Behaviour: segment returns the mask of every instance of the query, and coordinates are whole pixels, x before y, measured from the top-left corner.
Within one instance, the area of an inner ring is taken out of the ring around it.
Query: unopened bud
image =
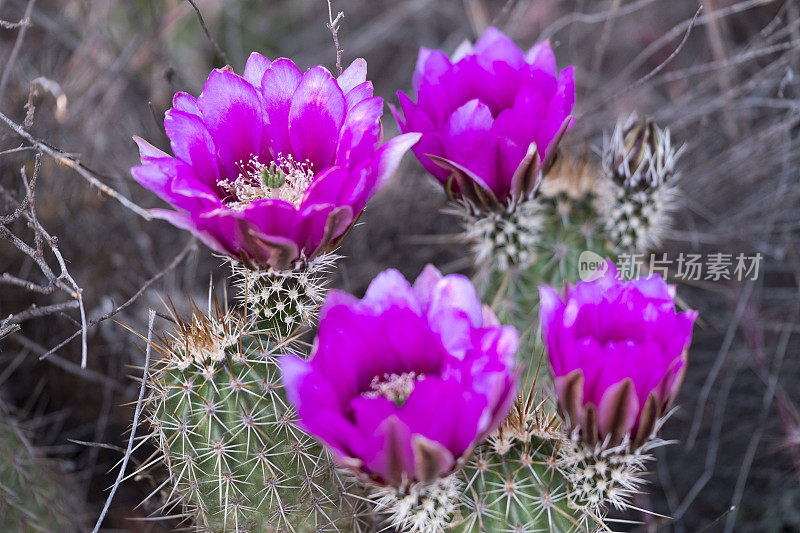
[[[672,145],[669,129],[660,129],[651,119],[632,116],[627,121],[618,123],[610,139],[606,139],[603,152],[604,166],[613,179],[627,188],[646,188],[658,187],[666,182],[675,172],[675,164],[684,149],[675,149]]]

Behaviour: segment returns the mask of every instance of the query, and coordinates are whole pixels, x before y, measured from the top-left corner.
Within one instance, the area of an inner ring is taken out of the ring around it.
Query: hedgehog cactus
[[[216,311],[212,317],[195,312],[191,323],[177,319],[178,329],[157,347],[164,357],[150,373],[149,417],[173,485],[172,494],[201,526],[213,531],[314,531],[347,527],[355,511],[345,499],[343,483],[336,474],[327,454],[313,439],[295,425],[295,411],[285,400],[274,355],[258,338],[246,334],[243,322],[231,313]]]
[[[164,122],[175,157],[137,139],[143,164],[131,170],[135,178],[177,209],[152,213],[192,232],[230,262],[242,313],[197,311],[156,347],[164,357],[149,373],[149,417],[172,484],[171,494],[200,527],[212,531],[296,532],[393,530],[402,533],[591,532],[602,528],[609,507],[624,509],[639,486],[650,449],[662,443],[655,435],[679,387],[694,314],[675,315],[674,293],[661,282],[642,280],[623,286],[608,277],[617,273],[610,261],[597,285],[578,284],[565,303],[543,283],[559,286],[578,281],[583,251],[606,257],[659,244],[674,194],[675,162],[682,151],[672,148],[669,132],[644,119],[619,125],[604,148],[602,169],[584,157],[575,161],[559,151],[559,142],[572,125],[575,98],[572,66],[559,71],[550,44],[541,42],[525,52],[493,27],[473,45],[464,45],[454,57],[422,48],[413,81],[417,101],[399,93],[401,111],[394,110],[402,135],[382,143],[382,100],[374,97],[363,60],[357,60],[336,78],[320,65],[303,72],[290,60],[251,55],[241,77],[228,68],[212,71],[199,98],[178,92]],[[337,246],[409,148],[443,187],[471,245],[483,299],[469,279],[427,267],[413,284],[392,269],[374,279],[363,299],[326,288]],[[533,382],[516,395],[520,372],[540,350],[534,310],[537,306],[551,365],[553,408]],[[297,336],[315,325],[319,313],[319,333],[308,358]]]
[[[370,495],[376,514],[399,531],[410,532],[445,531],[457,533],[496,533],[512,531],[537,531],[551,533],[592,532],[602,523],[602,509],[593,508],[567,476],[572,472],[563,468],[560,450],[571,442],[562,432],[560,421],[544,400],[537,400],[535,382],[525,387],[528,392],[519,396],[503,425],[478,446],[469,462],[458,472],[430,483],[417,483],[402,491],[386,487],[373,490]]]
[[[176,210],[155,209],[150,213],[198,236],[205,244],[234,263],[234,272],[245,289],[243,297],[259,307],[257,327],[282,341],[310,319],[323,294],[324,276],[334,258],[331,254],[357,220],[372,196],[383,186],[397,168],[404,153],[421,137],[417,134],[400,135],[383,143],[383,99],[373,96],[372,83],[366,80],[367,63],[359,58],[337,77],[320,65],[302,72],[290,59],[280,58],[272,61],[258,53],[252,53],[240,77],[229,67],[211,71],[198,98],[181,91],[173,96],[173,107],[166,112],[164,126],[173,150],[173,156],[136,137],[142,164],[130,169],[133,177],[172,205]],[[240,275],[249,269],[251,277]]]
[[[57,468],[52,462],[40,457],[26,437],[16,421],[8,415],[0,404],[0,531],[9,532],[34,531],[78,531],[86,529],[83,520],[83,510],[73,487],[68,486],[67,480],[57,475]]]
[[[525,263],[502,268],[499,262],[494,261],[495,271],[488,276],[489,283],[478,284],[501,318],[529,333],[533,326],[531,312],[538,304],[537,286],[542,283],[559,286],[567,282],[573,283],[578,280],[580,255],[587,250],[603,256],[609,256],[608,244],[597,216],[598,199],[603,195],[604,181],[600,170],[583,158],[576,161],[566,157],[560,157],[544,176],[535,198],[528,203],[536,206],[536,226],[526,232],[537,235],[527,250],[531,260]],[[531,337],[524,353],[532,353],[536,350]],[[486,273],[479,265],[477,279],[482,280]],[[495,250],[490,262],[503,252]],[[512,234],[507,240],[515,238]]]
[[[678,313],[675,309],[675,289],[657,275],[628,281],[620,280],[614,264],[607,260],[603,274],[595,280],[580,282],[573,288],[565,288],[562,297],[551,287],[541,286],[540,317],[560,413],[564,417],[567,436],[558,461],[572,487],[573,506],[597,513],[607,505],[624,510],[641,484],[646,462],[652,459],[648,451],[664,443],[656,435],[680,388],[686,370],[687,356],[697,312],[691,310]]]

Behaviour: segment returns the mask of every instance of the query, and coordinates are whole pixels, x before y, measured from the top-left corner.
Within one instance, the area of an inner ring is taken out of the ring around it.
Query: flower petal
[[[173,108],[198,116],[201,116],[201,112],[196,98],[185,92],[177,92],[173,97]]]
[[[239,175],[239,164],[249,161],[252,156],[258,154],[261,141],[263,114],[260,98],[254,87],[243,78],[227,70],[215,69],[208,77],[198,101],[198,105],[202,113],[204,122],[215,143],[217,159],[221,176],[231,180]]]
[[[219,169],[215,154],[215,148],[213,140],[200,117],[173,108],[166,112],[164,124],[167,135],[170,139],[172,149],[176,157],[192,166],[196,174],[201,181],[210,187],[215,188],[219,177]]]
[[[133,136],[133,140],[137,145],[142,163],[149,163],[156,159],[172,157],[170,155],[154,146],[142,138],[137,136]]]
[[[412,83],[415,90],[419,91],[424,79],[427,83],[436,83],[441,76],[450,69],[452,65],[450,59],[443,52],[422,47],[419,52]]]
[[[490,27],[485,31],[481,37],[475,44],[472,49],[472,54],[481,56],[482,60],[490,64],[496,61],[502,61],[516,68],[521,67],[525,62],[525,57],[521,50],[515,45],[513,41],[495,27]]]
[[[503,188],[498,178],[498,138],[490,132],[494,121],[492,113],[488,106],[479,100],[474,99],[459,107],[449,118],[443,131],[441,139],[447,159],[464,166],[481,178],[488,188],[496,193]]]
[[[357,58],[340,74],[336,80],[341,90],[345,95],[359,85],[366,81],[367,71],[367,62],[362,58]]]
[[[292,99],[289,115],[289,134],[295,158],[299,161],[310,161],[314,169],[318,171],[330,165],[336,150],[336,141],[346,113],[346,105],[343,93],[330,73],[324,67],[318,66],[310,69],[305,73]]]
[[[248,81],[252,86],[261,88],[262,77],[271,64],[270,60],[264,56],[256,52],[252,52],[247,61],[245,67],[243,74],[244,79]]]
[[[383,112],[383,99],[374,97],[362,101],[347,112],[339,137],[336,158],[336,166],[350,167],[355,163],[363,160],[371,155],[375,148],[381,133],[381,127],[380,118]]]
[[[273,158],[281,154],[285,155],[292,154],[292,148],[289,136],[289,115],[292,98],[302,78],[302,73],[290,59],[280,58],[273,61],[262,77],[261,87],[267,123],[261,147],[262,158],[268,155]]]
[[[204,232],[200,231],[192,218],[189,214],[170,210],[160,209],[152,209],[147,212],[154,218],[164,220],[180,229],[188,231],[212,250],[219,253],[226,254],[232,252],[222,243],[221,243],[211,235]]]

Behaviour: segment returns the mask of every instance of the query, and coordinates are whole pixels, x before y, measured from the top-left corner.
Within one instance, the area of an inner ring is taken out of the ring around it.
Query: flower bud
[[[604,143],[603,156],[605,169],[615,182],[627,188],[655,188],[665,183],[675,172],[675,164],[682,153],[684,148],[674,149],[669,129],[661,129],[650,118],[633,115],[625,123],[619,122],[610,139],[606,138]]]

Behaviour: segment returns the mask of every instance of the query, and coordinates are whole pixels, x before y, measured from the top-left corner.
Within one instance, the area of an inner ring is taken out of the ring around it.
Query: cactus
[[[232,276],[238,291],[238,299],[252,317],[256,332],[271,337],[274,341],[284,344],[283,350],[293,350],[295,343],[289,342],[303,327],[312,326],[315,319],[317,310],[324,299],[329,273],[339,256],[328,253],[303,263],[296,268],[281,271],[272,269],[262,270],[249,268],[237,262],[231,261]]]
[[[244,320],[230,312],[221,312],[218,306],[212,317],[196,310],[188,323],[176,317],[176,331],[154,347],[164,356],[149,375],[149,417],[173,485],[173,495],[194,517],[197,525],[212,531],[298,532],[348,528],[356,512],[345,496],[347,491],[343,480],[337,475],[326,451],[295,424],[295,413],[285,401],[274,353],[261,338],[248,334]]]
[[[464,533],[496,533],[512,531],[533,531],[555,533],[592,532],[610,530],[604,519],[608,509],[627,510],[633,497],[645,483],[646,464],[653,459],[651,450],[666,443],[654,436],[634,447],[628,438],[613,447],[601,442],[591,446],[574,435],[566,434],[562,423],[546,399],[536,397],[538,372],[531,383],[527,383],[501,427],[479,446],[468,463],[449,476],[428,484],[414,484],[402,491],[385,487],[373,488],[369,495],[380,522],[396,530],[411,533],[443,532]]]
[[[564,533],[587,530],[582,516],[568,506],[569,485],[558,470],[557,459],[558,439],[544,439],[531,435],[520,438],[497,434],[491,442],[483,445],[463,471],[462,475],[467,481],[460,508],[460,519],[453,529],[459,533],[515,531],[539,531]]]
[[[518,266],[525,267],[536,260],[535,245],[539,239],[540,228],[542,223],[539,203],[535,200],[524,200],[513,206],[514,208],[498,206],[492,209],[481,208],[463,199],[448,209],[449,213],[459,215],[462,219],[464,238],[472,247],[473,259],[478,269],[478,277],[483,278],[494,272],[503,272]]]
[[[600,516],[608,505],[618,510],[628,510],[632,496],[641,491],[641,487],[645,482],[646,464],[654,459],[649,451],[666,443],[660,439],[654,438],[637,448],[632,448],[628,440],[614,447],[599,445],[591,446],[576,439],[564,439],[558,455],[558,467],[570,484],[569,504],[587,514]]]
[[[535,205],[535,229],[532,225],[528,233],[535,236],[530,247],[530,260],[525,263],[509,263],[504,267],[489,254],[486,262],[477,261],[478,278],[485,278],[489,281],[479,285],[486,301],[490,304],[501,321],[515,326],[526,335],[520,353],[524,356],[539,352],[541,347],[536,340],[535,310],[538,305],[538,286],[545,284],[555,286],[577,282],[579,275],[579,260],[582,252],[589,251],[604,257],[614,257],[598,216],[599,200],[604,198],[606,182],[601,169],[594,165],[585,156],[578,160],[560,157],[545,176],[535,199],[527,202]],[[493,266],[488,274],[484,263]],[[531,360],[526,357],[522,361],[527,365]],[[503,255],[495,250],[490,254]],[[472,229],[473,238],[478,233]],[[476,244],[474,251],[481,249]],[[466,235],[471,235],[467,228]]]
[[[85,529],[82,506],[67,478],[58,475],[58,468],[53,462],[40,456],[32,446],[15,420],[0,406],[0,531],[10,532],[27,531],[79,531]]]

